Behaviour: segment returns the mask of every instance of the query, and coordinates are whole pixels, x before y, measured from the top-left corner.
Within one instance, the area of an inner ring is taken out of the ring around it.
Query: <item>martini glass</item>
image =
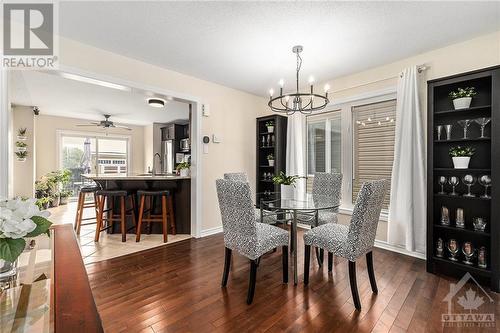
[[[462,179],[463,183],[468,187],[468,193],[463,195],[465,196],[463,197],[475,197],[475,195],[471,193],[471,186],[475,184],[476,180],[476,179],[473,175],[467,174]]]
[[[479,125],[480,125],[481,129],[481,134],[480,138],[485,138],[484,134],[484,130],[487,124],[490,122],[491,118],[488,118],[484,117],[482,118],[478,118],[473,120]]]
[[[488,175],[482,175],[484,176],[480,176],[478,181],[479,183],[480,184],[485,187],[485,194],[481,196],[481,198],[485,198],[487,199],[492,197],[488,195],[488,187],[492,186],[491,185],[491,177]]]
[[[462,128],[463,126],[463,139],[467,139],[467,133],[468,127],[472,124],[472,120],[468,119],[464,119],[466,120],[460,120],[457,122]]]

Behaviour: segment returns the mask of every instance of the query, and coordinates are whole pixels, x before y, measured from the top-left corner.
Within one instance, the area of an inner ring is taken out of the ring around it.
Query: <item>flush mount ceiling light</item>
[[[280,92],[279,96],[273,98],[274,90],[272,89],[269,90],[270,98],[268,105],[272,111],[277,112],[285,113],[290,116],[296,112],[300,112],[304,114],[307,114],[324,109],[329,102],[328,95],[329,86],[325,85],[324,90],[325,94],[322,95],[314,93],[313,80],[311,77],[309,81],[310,87],[310,92],[299,92],[299,72],[301,68],[302,60],[299,54],[303,51],[303,46],[297,45],[292,48],[292,52],[296,54],[297,59],[296,78],[296,92],[293,93],[283,94],[284,81],[283,79],[279,81],[280,88]]]
[[[148,105],[154,107],[158,108],[162,108],[165,106],[166,102],[164,99],[158,98],[154,97],[156,98],[148,98],[147,101]]]

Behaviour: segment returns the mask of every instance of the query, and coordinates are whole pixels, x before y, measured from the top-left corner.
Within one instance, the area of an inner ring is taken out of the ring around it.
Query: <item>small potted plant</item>
[[[269,133],[273,133],[274,131],[274,122],[272,121],[268,121],[267,123],[266,121],[267,132]]]
[[[182,177],[187,177],[189,176],[190,168],[190,163],[186,162],[180,162],[176,167],[177,174]]]
[[[48,197],[43,197],[38,199],[37,198],[36,205],[40,208],[38,209],[45,210],[49,208],[50,201],[50,198]]]
[[[296,181],[302,177],[297,176],[299,175],[287,176],[282,170],[278,175],[273,177],[273,180],[274,184],[280,185],[281,191],[281,198],[284,199],[292,199],[296,182]]]
[[[27,149],[27,144],[25,142],[21,141],[17,141],[15,145],[16,145],[17,151],[26,151]]]
[[[54,193],[49,197],[50,201],[50,207],[58,207],[60,204],[60,193]]]
[[[450,148],[449,153],[449,154],[452,158],[455,170],[456,169],[467,169],[471,158],[474,154],[475,153],[475,149],[471,147],[465,147],[458,146]]]
[[[27,132],[27,128],[19,128],[18,131],[17,138],[18,140],[22,140],[23,141],[27,139],[27,135],[26,137]]]
[[[26,161],[26,160],[28,153],[26,150],[24,151],[19,151],[15,152],[18,161],[22,162]]]
[[[449,93],[450,98],[453,100],[454,108],[456,110],[461,109],[465,109],[470,107],[472,99],[472,97],[476,95],[475,88],[473,87],[467,87],[465,88],[458,88],[457,91],[453,91]]]
[[[62,190],[60,194],[60,200],[59,204],[62,205],[66,205],[68,202],[70,195],[71,197],[72,191],[68,190]]]
[[[270,166],[274,166],[274,162],[275,162],[274,156],[273,154],[269,154],[267,157],[267,158],[269,165]]]

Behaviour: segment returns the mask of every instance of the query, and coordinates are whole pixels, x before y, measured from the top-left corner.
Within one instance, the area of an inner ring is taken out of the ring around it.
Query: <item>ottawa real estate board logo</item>
[[[3,2],[1,7],[3,21],[2,26],[3,30],[2,35],[2,69],[57,69],[58,61],[58,52],[57,23],[56,15],[57,11],[57,3],[45,3]]]

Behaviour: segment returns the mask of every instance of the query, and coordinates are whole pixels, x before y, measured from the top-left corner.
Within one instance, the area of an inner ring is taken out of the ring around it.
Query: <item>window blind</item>
[[[353,142],[353,178],[352,202],[354,203],[362,184],[367,181],[382,179],[388,179],[390,182],[394,155],[396,100],[391,100],[367,105],[357,106],[352,108],[354,133]],[[387,209],[389,205],[389,196],[386,196],[384,203],[384,209]],[[365,124],[358,124],[358,121]],[[393,123],[389,119],[394,119]]]

